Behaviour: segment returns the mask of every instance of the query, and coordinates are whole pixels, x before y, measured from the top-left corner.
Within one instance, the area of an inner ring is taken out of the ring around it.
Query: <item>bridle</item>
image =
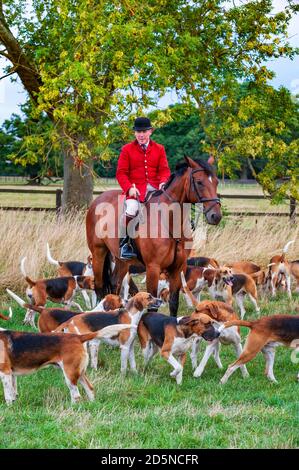
[[[201,197],[194,178],[194,174],[201,171],[206,171],[203,169],[192,169],[190,173],[189,184],[189,197],[190,195],[190,189],[194,191],[198,199],[197,203],[214,202],[208,209],[203,209],[203,214],[205,215],[217,204],[221,205],[220,198],[205,198]],[[190,201],[190,196],[189,199]]]
[[[203,209],[203,214],[205,215],[217,204],[221,205],[221,203],[220,198],[205,198],[201,197],[201,196],[195,182],[194,175],[194,174],[198,172],[205,171],[204,169],[200,168],[196,169],[191,169],[189,181],[189,189],[188,193],[189,199],[190,201],[190,192],[192,189],[195,193],[198,199],[197,203],[214,202],[209,208],[205,209]],[[172,196],[167,193],[165,189],[162,189],[162,193],[172,202],[178,202]],[[160,199],[158,196],[158,204],[160,203]],[[149,202],[150,198],[145,202]]]

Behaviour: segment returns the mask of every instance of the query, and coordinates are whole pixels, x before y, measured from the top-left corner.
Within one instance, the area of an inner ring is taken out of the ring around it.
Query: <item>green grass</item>
[[[274,369],[278,384],[272,384],[264,376],[264,361],[261,353],[248,365],[250,378],[244,379],[238,370],[223,387],[219,381],[227,367],[235,358],[232,347],[222,347],[220,354],[225,369],[219,370],[211,357],[201,379],[193,379],[190,358],[186,362],[182,386],[178,386],[169,375],[171,368],[159,355],[155,356],[145,373],[142,372],[142,359],[138,342],[136,342],[135,349],[139,373],[137,377],[130,374],[122,381],[120,374],[120,351],[104,345],[100,350],[101,366],[98,371],[88,370],[88,375],[95,387],[96,399],[93,403],[87,401],[83,391],[81,402],[71,406],[70,397],[61,372],[54,368],[47,368],[31,375],[18,378],[19,399],[10,407],[5,406],[2,387],[0,391],[0,419],[1,431],[0,448],[168,448],[173,449],[194,448],[293,448],[299,446],[298,425],[299,417],[297,372],[299,366],[291,362],[291,350],[278,347]],[[291,302],[284,294],[280,294],[276,300],[261,299],[262,315],[294,312],[299,299],[295,294]],[[15,314],[9,325],[11,329],[31,330],[21,324],[25,312],[11,303]],[[250,303],[246,301],[247,313],[246,318],[252,318],[256,316]],[[188,311],[181,299],[179,314],[184,314]],[[248,330],[242,327],[242,338],[246,337]],[[7,299],[2,297],[2,305],[7,305]],[[1,327],[8,327],[7,323],[1,320]]]

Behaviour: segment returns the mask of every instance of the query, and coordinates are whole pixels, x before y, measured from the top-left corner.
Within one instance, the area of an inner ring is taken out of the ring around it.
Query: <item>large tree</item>
[[[222,104],[213,110],[212,117],[210,123],[205,129],[206,148],[215,149],[218,159],[218,168],[233,178],[237,171],[247,164],[253,175],[261,185],[264,191],[269,194],[274,202],[279,202],[283,197],[288,196],[299,200],[299,106],[297,101],[286,88],[282,87],[278,90],[266,84],[245,83],[236,87],[231,100],[224,99]]]
[[[175,0],[143,2],[139,0],[33,0],[29,3],[24,0],[0,0],[0,42],[4,47],[0,52],[11,64],[6,73],[17,73],[27,91],[33,107],[33,115],[37,118],[46,112],[53,124],[47,136],[36,136],[41,148],[49,142],[60,147],[64,155],[64,207],[87,205],[92,198],[92,165],[96,150],[101,148],[101,157],[109,158],[108,145],[112,138],[109,123],[127,120],[127,125],[122,128],[124,138],[128,138],[133,115],[147,109],[169,90],[175,89],[184,103],[197,106],[202,127],[205,123],[207,104],[219,103],[237,81],[246,78],[261,82],[272,76],[262,62],[269,58],[294,55],[294,50],[284,41],[291,16],[291,6],[278,14],[272,14],[272,0],[245,1],[236,7],[236,2],[220,0],[192,1]],[[157,125],[172,119],[171,113],[157,115]]]

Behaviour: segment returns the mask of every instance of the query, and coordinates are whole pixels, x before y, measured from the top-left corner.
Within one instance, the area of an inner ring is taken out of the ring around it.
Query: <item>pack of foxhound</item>
[[[58,261],[53,258],[47,243],[46,254],[49,263],[57,267],[57,276],[53,278],[32,280],[27,271],[25,257],[20,262],[21,272],[27,284],[25,300],[10,289],[6,289],[10,297],[24,309],[24,323],[30,324],[34,331],[16,331],[0,328],[0,376],[3,384],[5,401],[9,405],[17,399],[17,376],[31,373],[43,367],[54,365],[61,369],[73,403],[81,398],[78,386],[81,385],[89,400],[95,400],[94,388],[85,374],[90,360],[91,368],[98,369],[99,350],[106,344],[120,348],[120,371],[124,376],[129,368],[132,373],[137,373],[134,344],[139,343],[144,359],[144,372],[152,357],[158,352],[170,365],[170,375],[178,385],[182,383],[184,365],[189,351],[195,379],[201,377],[211,355],[221,369],[220,345],[233,345],[237,359],[228,368],[220,381],[224,385],[236,369],[240,368],[243,378],[249,375],[246,366],[259,352],[263,353],[266,364],[265,374],[270,381],[276,382],[273,370],[276,347],[282,345],[299,350],[299,314],[275,314],[263,317],[259,305],[259,295],[268,295],[274,297],[279,289],[292,299],[292,287],[299,293],[299,260],[289,261],[286,254],[295,240],[290,240],[283,248],[281,254],[273,256],[265,268],[250,261],[233,262],[220,265],[215,258],[193,256],[188,259],[186,272],[181,272],[181,292],[186,302],[186,315],[178,318],[159,312],[159,307],[166,306],[169,299],[169,287],[167,273],[161,272],[156,297],[144,291],[139,290],[133,279],[135,275],[145,275],[143,267],[131,266],[124,280],[120,295],[109,294],[99,301],[95,295],[92,259],[89,255],[86,263],[78,261]],[[247,295],[256,312],[257,319],[249,322],[244,319],[246,312],[243,301]],[[249,332],[243,347],[240,326],[248,328]],[[9,317],[0,313],[0,321],[8,325],[13,313],[11,307]],[[83,311],[79,303],[74,300],[80,292],[87,308]],[[205,344],[205,352],[199,362],[199,346]],[[47,306],[48,301],[59,304],[56,308]],[[211,298],[200,301],[202,292]],[[139,286],[146,281],[144,277]]]

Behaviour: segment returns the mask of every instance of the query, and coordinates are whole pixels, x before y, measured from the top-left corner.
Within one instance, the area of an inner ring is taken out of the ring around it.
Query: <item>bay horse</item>
[[[190,227],[190,203],[202,203],[206,220],[209,224],[216,225],[222,220],[220,200],[217,195],[218,180],[213,169],[209,163],[185,157],[185,161],[176,167],[176,171],[172,174],[162,190],[155,191],[144,205],[143,213],[150,222],[145,227],[139,222],[138,235],[134,240],[139,257],[131,260],[119,260],[119,234],[112,231],[109,235],[109,228],[118,227],[123,211],[123,206],[119,203],[121,190],[108,190],[95,199],[88,210],[86,221],[87,242],[92,255],[95,280],[95,290],[99,300],[109,292],[119,293],[123,278],[127,272],[129,265],[143,263],[146,268],[146,275],[147,291],[156,297],[159,277],[161,271],[167,271],[169,276],[170,298],[169,302],[170,314],[175,317],[178,309],[179,293],[181,286],[180,271],[186,272],[186,262],[191,248],[185,248],[184,243],[192,240],[192,233],[187,237],[183,235],[186,224]],[[179,207],[179,213],[170,213],[167,234],[162,234],[165,222],[161,214],[158,214],[157,225],[158,235],[153,237],[148,234],[148,230],[152,228],[153,215],[162,207]],[[111,255],[115,258],[116,264],[112,275],[110,270],[111,260]],[[184,210],[187,204],[189,210]]]

